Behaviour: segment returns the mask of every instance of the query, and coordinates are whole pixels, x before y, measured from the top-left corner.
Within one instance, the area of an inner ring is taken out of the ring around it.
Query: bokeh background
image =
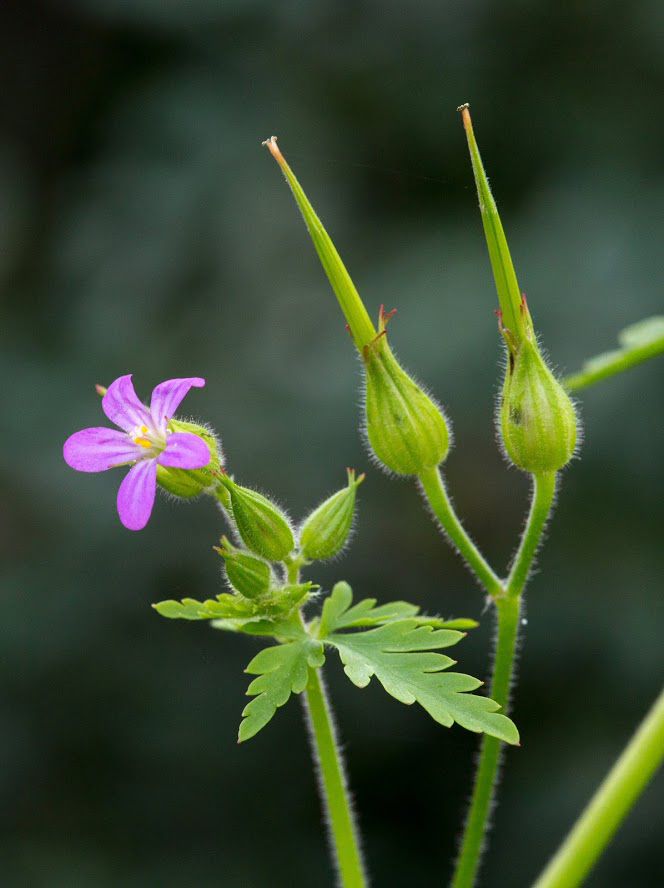
[[[664,228],[664,11],[658,0],[565,3],[306,0],[10,0],[0,5],[0,204],[1,366],[0,871],[8,888],[252,888],[333,885],[299,703],[293,700],[257,738],[239,748],[234,741],[256,642],[157,617],[149,603],[171,597],[215,595],[221,568],[211,548],[224,528],[211,501],[179,505],[160,497],[148,528],[134,535],[120,526],[114,503],[120,472],[87,477],[66,469],[60,447],[71,431],[104,422],[93,386],[132,371],[140,395],[172,376],[203,375],[208,386],[188,395],[186,412],[218,428],[235,476],[276,496],[298,518],[343,483],[346,464],[367,472],[355,542],[344,560],[323,566],[312,576],[326,587],[345,577],[360,596],[410,599],[433,611],[483,621],[458,652],[463,670],[486,676],[492,621],[471,578],[438,536],[411,483],[391,481],[371,466],[358,435],[359,368],[338,310],[287,188],[261,141],[274,133],[335,241],[373,313],[381,302],[399,309],[390,334],[399,357],[446,404],[458,442],[448,461],[449,484],[464,521],[498,567],[509,559],[527,504],[527,480],[501,461],[492,428],[501,349],[492,312],[496,302],[457,104],[467,100],[535,324],[560,371],[576,371],[585,357],[612,347],[621,327],[661,311]],[[509,751],[482,885],[527,887],[559,842],[657,692],[662,672],[662,364],[654,362],[583,393],[583,457],[566,471],[556,514],[529,593],[514,714],[523,734],[523,748]],[[373,687],[357,691],[331,659],[328,673],[375,886],[444,885],[456,844],[478,739],[456,728],[447,731]],[[598,888],[662,884],[661,780],[650,787],[587,883]]]

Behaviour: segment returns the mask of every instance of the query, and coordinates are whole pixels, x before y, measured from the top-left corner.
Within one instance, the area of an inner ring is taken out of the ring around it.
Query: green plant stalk
[[[557,853],[532,888],[573,888],[580,885],[646,785],[661,764],[664,757],[664,692],[663,690]]]
[[[501,581],[488,564],[458,519],[451,503],[439,468],[435,467],[421,473],[418,477],[422,490],[432,512],[446,535],[489,594],[494,599],[503,594],[504,588]]]
[[[656,341],[651,342],[643,346],[625,351],[616,351],[613,359],[609,360],[609,355],[600,363],[596,359],[587,363],[582,370],[563,379],[562,384],[567,391],[572,392],[580,390],[624,371],[664,352],[664,336]]]
[[[548,472],[533,476],[533,493],[530,510],[524,531],[506,583],[506,594],[510,597],[519,597],[523,590],[553,502],[556,486],[556,472]]]
[[[486,831],[486,822],[491,805],[502,742],[484,734],[482,741],[480,757],[474,784],[470,807],[464,829],[463,839],[450,888],[469,888],[473,886]],[[503,713],[507,710],[519,621],[520,599],[516,597],[495,599],[497,622],[497,636],[490,696],[503,707]]]
[[[342,760],[330,711],[319,670],[309,667],[308,682],[305,691],[306,708],[311,729],[312,748],[318,765],[321,786],[325,801],[328,821],[342,888],[366,888],[367,883],[362,862],[356,828],[349,797]]]
[[[514,668],[514,657],[518,632],[521,595],[554,498],[555,490],[555,472],[533,476],[533,492],[529,514],[510,573],[505,585],[504,595],[495,599],[497,623],[497,636],[490,696],[502,706],[504,714],[508,714],[509,694]],[[450,888],[473,888],[487,829],[487,822],[493,796],[502,744],[494,738],[485,735],[482,740],[481,753],[459,855]]]
[[[367,882],[360,852],[358,832],[349,795],[342,754],[339,745],[329,704],[320,670],[309,667],[307,684],[305,688],[304,707],[309,726],[312,752],[320,778],[320,788],[329,826],[332,850],[336,860],[342,888],[366,888]],[[297,583],[303,559],[296,557],[285,562],[287,583]],[[307,627],[303,615],[299,611],[299,619],[306,632]]]

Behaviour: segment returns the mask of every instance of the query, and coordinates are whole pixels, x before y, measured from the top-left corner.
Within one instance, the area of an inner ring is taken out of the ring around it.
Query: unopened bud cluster
[[[222,471],[217,477],[217,494],[241,546],[233,545],[226,536],[221,538],[221,546],[214,548],[222,558],[227,582],[235,593],[268,606],[276,605],[282,613],[294,605],[301,606],[314,588],[314,584],[285,581],[280,577],[289,575],[292,567],[296,576],[300,566],[334,556],[344,548],[352,528],[357,487],[364,479],[364,475],[357,476],[353,470],[348,469],[346,486],[328,498],[307,517],[295,534],[288,516],[279,506],[263,494],[239,484]]]

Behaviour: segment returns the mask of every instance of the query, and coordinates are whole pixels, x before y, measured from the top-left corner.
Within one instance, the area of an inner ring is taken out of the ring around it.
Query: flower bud
[[[265,595],[269,590],[272,584],[273,576],[270,566],[259,558],[240,552],[230,545],[226,538],[222,537],[222,548],[215,548],[219,555],[224,559],[226,576],[233,589],[247,598],[253,599]]]
[[[508,363],[499,412],[500,430],[507,455],[516,466],[532,474],[556,471],[564,466],[572,457],[576,445],[577,423],[574,407],[568,395],[553,375],[539,351],[535,342],[526,336],[514,352],[508,347]]]
[[[365,477],[364,473],[356,478],[354,470],[347,469],[348,479],[347,487],[335,493],[315,509],[304,522],[300,532],[299,543],[302,557],[312,560],[323,560],[336,555],[344,546],[349,535],[353,521],[356,493],[356,489]]]
[[[238,532],[245,545],[254,553],[270,561],[281,561],[294,549],[294,537],[287,517],[278,507],[265,497],[255,491],[236,484],[226,475],[222,475],[221,482],[229,492],[232,516]]]
[[[390,316],[385,314],[381,305],[379,320],[379,335],[362,351],[365,373],[366,434],[370,446],[378,460],[388,469],[400,475],[417,475],[427,469],[435,467],[448,455],[450,437],[445,418],[439,405],[422,390],[400,366],[390,349],[385,336],[385,325]]]
[[[173,419],[168,422],[168,432],[183,432],[193,434],[202,439],[206,444],[210,452],[210,462],[204,468],[188,470],[168,467],[157,464],[157,481],[160,486],[169,492],[180,497],[194,497],[216,485],[216,480],[212,475],[219,470],[220,463],[223,458],[220,445],[215,435],[207,428],[191,423]]]

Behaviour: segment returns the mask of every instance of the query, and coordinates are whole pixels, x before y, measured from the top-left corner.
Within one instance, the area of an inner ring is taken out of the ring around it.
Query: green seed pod
[[[315,509],[307,518],[301,527],[299,541],[301,554],[308,560],[323,560],[336,555],[344,546],[350,533],[353,520],[357,486],[365,479],[364,473],[356,478],[354,470],[347,469],[348,479],[347,487],[335,493]]]
[[[270,561],[281,561],[294,549],[294,537],[287,517],[279,508],[265,497],[255,491],[238,485],[224,474],[220,480],[229,492],[230,496],[232,516],[238,532],[245,545],[254,553]]]
[[[247,598],[256,598],[265,595],[270,589],[274,578],[270,566],[259,558],[239,552],[229,545],[227,540],[222,537],[222,544],[224,548],[215,548],[219,555],[224,559],[226,576],[233,589]]]
[[[380,463],[388,469],[400,475],[417,475],[426,469],[435,467],[446,458],[450,443],[450,436],[445,418],[439,405],[414,382],[401,367],[392,353],[384,335],[386,317],[381,305],[378,337],[363,350],[365,383],[366,434],[370,447]]]
[[[577,421],[574,407],[568,395],[552,374],[533,340],[524,337],[514,352],[510,350],[508,363],[499,412],[500,431],[507,456],[518,467],[532,474],[555,471],[563,467],[573,456],[577,435]]]
[[[216,480],[213,474],[218,472],[223,456],[220,444],[213,432],[206,428],[195,424],[177,420],[169,420],[168,425],[169,432],[186,432],[200,437],[206,444],[210,452],[210,463],[202,469],[187,470],[168,467],[157,464],[157,483],[167,491],[179,497],[193,497],[207,491],[216,486]]]

